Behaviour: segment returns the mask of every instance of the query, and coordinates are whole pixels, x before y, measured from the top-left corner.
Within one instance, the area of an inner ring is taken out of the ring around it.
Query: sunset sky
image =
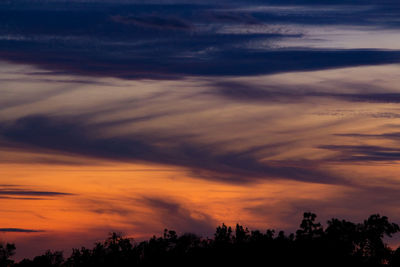
[[[67,257],[72,247],[91,246],[113,231],[141,240],[161,234],[164,228],[212,237],[215,227],[223,222],[229,225],[240,223],[254,229],[278,228],[291,232],[297,228],[304,211],[313,211],[323,223],[332,217],[360,221],[374,213],[388,216],[390,220],[400,223],[400,7],[397,0],[355,1],[290,0],[278,1],[244,1],[156,0],[143,3],[131,0],[102,1],[98,0],[8,0],[0,3],[0,241],[16,243],[18,259],[38,255],[47,249],[64,250]]]

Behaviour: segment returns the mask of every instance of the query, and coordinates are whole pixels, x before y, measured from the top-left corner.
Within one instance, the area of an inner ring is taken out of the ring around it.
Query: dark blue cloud
[[[191,30],[192,26],[188,23],[182,20],[174,18],[165,18],[154,16],[139,16],[141,17],[133,16],[124,16],[117,15],[110,18],[115,22],[130,25],[135,25],[141,27],[146,27],[159,29],[164,30]]]
[[[318,148],[326,149],[338,152],[338,155],[332,157],[329,159],[333,161],[348,162],[375,162],[392,161],[396,161],[400,160],[400,148],[392,147],[379,146],[367,145],[323,145]]]
[[[372,85],[356,84],[349,85],[354,89],[360,89],[360,93],[346,93],[324,92],[319,91],[313,86],[286,86],[283,88],[282,86],[254,85],[238,82],[216,82],[214,85],[216,89],[206,93],[211,94],[218,95],[238,101],[247,102],[302,102],[305,98],[316,97],[332,98],[345,101],[354,102],[383,103],[400,103],[400,93],[392,92],[379,92],[381,93],[362,92],[362,90],[368,88],[377,90],[384,90],[381,88],[376,88]],[[390,113],[378,113],[372,115],[375,117],[396,117],[396,114]]]
[[[0,199],[16,200],[46,200],[46,198],[30,197],[12,197],[4,196],[0,196]]]
[[[369,162],[397,161],[400,160],[400,147],[397,142],[400,141],[400,132],[389,132],[391,133],[373,134],[360,134],[356,133],[342,134],[334,134],[337,136],[353,138],[357,140],[363,140],[377,139],[395,141],[395,145],[390,146],[364,145],[328,145],[320,146],[320,148],[332,150],[338,152],[338,155],[332,157],[332,160],[339,161]]]
[[[59,192],[45,191],[41,191],[25,190],[13,189],[15,190],[0,189],[0,195],[14,195],[33,196],[54,196],[67,195],[71,195],[71,194]]]
[[[19,199],[30,199],[28,198],[24,198],[25,196],[32,197],[49,197],[64,196],[73,195],[70,193],[61,192],[49,191],[41,191],[28,188],[21,188],[20,186],[10,185],[0,185],[0,197],[9,198],[9,196],[14,197],[12,198],[17,197]],[[18,197],[23,197],[21,198]]]
[[[34,230],[30,229],[14,228],[0,228],[0,232],[6,232],[23,233],[32,233],[45,232],[42,230]]]
[[[136,161],[164,164],[183,167],[193,171],[193,175],[203,179],[220,181],[230,183],[246,183],[266,179],[287,179],[317,183],[338,184],[346,184],[350,183],[345,179],[318,168],[317,164],[299,167],[290,163],[280,162],[269,163],[258,159],[256,155],[257,149],[253,148],[248,151],[230,152],[220,151],[216,148],[194,143],[184,136],[175,136],[168,138],[156,135],[134,134],[128,136],[110,137],[99,137],[98,133],[105,129],[100,125],[88,124],[78,118],[68,117],[29,116],[12,123],[3,123],[0,127],[0,138],[3,146],[15,147],[51,153],[55,152],[129,162]],[[261,149],[269,149],[264,145]]]
[[[292,44],[304,37],[300,27],[291,31],[287,29],[253,32],[246,30],[253,25],[267,28],[272,25],[314,25],[366,26],[385,29],[390,28],[399,28],[398,16],[400,9],[390,2],[381,3],[371,2],[368,6],[354,3],[350,8],[331,4],[312,11],[313,6],[301,1],[271,2],[282,7],[294,4],[307,6],[285,10],[245,10],[250,5],[244,5],[239,1],[232,5],[201,4],[189,1],[179,4],[170,1],[166,4],[139,4],[131,1],[113,2],[93,2],[77,1],[73,2],[11,1],[0,4],[0,58],[16,62],[29,63],[60,73],[67,73],[128,78],[179,78],[185,75],[249,75],[377,64],[395,63],[400,61],[400,52],[379,50],[321,50],[304,47],[300,49],[278,49],[266,45],[261,49],[253,45],[258,42],[267,43],[290,37]],[[342,5],[349,2],[337,2]],[[254,6],[261,3],[254,1]]]
[[[343,134],[336,134],[336,136],[354,137],[357,138],[364,138],[381,139],[385,139],[400,140],[400,132],[389,132],[391,133],[375,134],[359,134],[355,133]]]

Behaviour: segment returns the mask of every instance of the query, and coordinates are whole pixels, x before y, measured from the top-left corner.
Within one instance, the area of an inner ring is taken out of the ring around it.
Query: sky
[[[296,230],[305,210],[315,212],[322,223],[333,217],[359,222],[375,213],[388,216],[390,220],[400,223],[399,171],[400,149],[400,5],[395,1],[219,1],[134,1],[75,1],[9,0],[0,3],[0,242],[15,242],[17,249],[16,259],[38,255],[48,249],[63,250],[68,257],[72,247],[91,246],[107,237],[108,232],[120,232],[139,241],[162,233],[165,227],[181,233],[192,232],[212,238],[215,227],[223,223],[230,225],[243,224],[252,229],[282,229],[289,232]]]

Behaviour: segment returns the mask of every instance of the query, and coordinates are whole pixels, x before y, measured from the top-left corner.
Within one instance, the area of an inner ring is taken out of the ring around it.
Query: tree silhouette
[[[12,265],[13,263],[14,262],[10,259],[15,253],[16,248],[14,244],[10,244],[8,243],[6,244],[0,244],[0,266],[4,266],[7,267]]]
[[[59,267],[63,266],[64,262],[63,253],[59,251],[52,252],[48,249],[43,255],[37,256],[31,261],[26,259],[22,260],[17,266],[28,267],[35,267],[39,266],[44,267]]]
[[[148,240],[137,243],[133,239],[124,237],[120,234],[113,233],[103,242],[96,243],[92,249],[85,248],[73,249],[71,256],[64,260],[62,253],[48,251],[43,255],[36,257],[32,260],[26,259],[14,264],[10,259],[14,252],[15,246],[10,244],[0,246],[0,267],[6,266],[45,267],[49,266],[64,267],[103,267],[153,266],[283,266],[336,267],[340,266],[363,267],[378,267],[382,266],[393,267],[400,267],[400,248],[394,251],[385,244],[384,238],[391,237],[400,230],[397,224],[389,222],[387,217],[376,214],[358,224],[344,220],[332,219],[328,221],[326,229],[316,220],[317,216],[310,212],[305,212],[298,230],[293,234],[286,235],[283,231],[267,230],[263,232],[256,230],[252,231],[241,225],[237,224],[233,231],[231,227],[224,224],[217,227],[213,239],[203,238],[187,232],[181,235],[172,230],[165,229],[161,237],[154,236]]]

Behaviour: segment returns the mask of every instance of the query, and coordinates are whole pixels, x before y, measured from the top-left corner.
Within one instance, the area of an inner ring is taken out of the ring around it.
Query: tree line
[[[263,232],[257,230],[251,231],[247,228],[238,224],[233,228],[223,224],[217,227],[213,238],[202,238],[194,234],[188,233],[178,235],[175,231],[165,229],[162,236],[154,236],[147,241],[139,242],[116,233],[111,233],[107,240],[95,244],[93,248],[76,248],[68,258],[64,257],[62,252],[49,250],[42,255],[16,262],[11,259],[16,249],[14,244],[0,244],[0,267],[106,267],[151,266],[288,266],[333,267],[345,266],[360,267],[400,266],[400,248],[392,249],[385,243],[385,239],[400,231],[399,225],[390,222],[386,216],[372,215],[361,223],[354,223],[346,220],[332,219],[328,221],[325,229],[316,219],[316,214],[305,212],[298,231],[287,235],[282,231],[267,230]]]

